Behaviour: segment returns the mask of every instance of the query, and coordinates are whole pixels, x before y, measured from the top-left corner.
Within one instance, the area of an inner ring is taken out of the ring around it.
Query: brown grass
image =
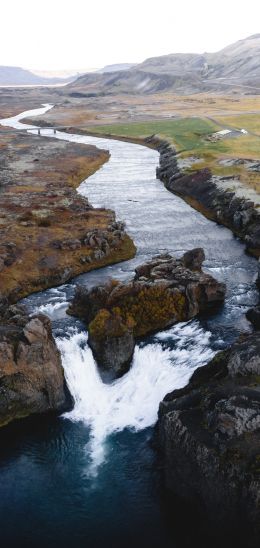
[[[27,146],[21,154],[16,147],[16,136],[8,134],[7,140],[2,134],[0,139],[7,149],[9,156],[15,158],[15,162],[9,161],[8,182],[1,193],[0,212],[1,223],[0,228],[0,254],[7,258],[7,263],[0,273],[0,292],[10,297],[14,301],[31,293],[60,283],[83,272],[134,257],[135,247],[131,239],[125,236],[109,254],[101,259],[84,263],[84,259],[90,255],[91,249],[85,245],[77,249],[65,249],[55,246],[54,242],[72,239],[83,239],[88,231],[95,229],[106,230],[114,220],[114,213],[108,210],[90,208],[87,201],[73,190],[108,159],[108,154],[93,147],[43,139],[29,135],[25,137]],[[38,163],[33,162],[36,139],[41,148]],[[4,246],[10,242],[15,245],[12,251]],[[24,173],[24,162],[28,168]]]

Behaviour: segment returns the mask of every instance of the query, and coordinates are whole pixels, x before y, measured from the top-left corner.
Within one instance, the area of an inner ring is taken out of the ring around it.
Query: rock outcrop
[[[246,314],[247,319],[251,322],[256,330],[260,330],[260,305],[258,305],[248,310]]]
[[[182,258],[177,259],[167,254],[155,257],[150,261],[137,267],[134,279],[126,284],[113,280],[104,285],[90,289],[79,287],[69,308],[69,313],[82,319],[89,326],[90,343],[96,358],[101,367],[112,368],[117,374],[125,371],[130,362],[133,351],[133,340],[169,327],[179,321],[186,321],[200,313],[208,310],[223,302],[225,295],[225,285],[216,281],[213,277],[202,272],[201,268],[204,257],[204,252],[201,248],[186,252]],[[117,349],[117,358],[114,357]]]
[[[172,146],[168,143],[155,138],[146,139],[147,144],[154,145],[160,153],[160,164],[157,170],[157,177],[163,181],[167,189],[182,198],[193,207],[210,219],[229,228],[245,242],[248,251],[256,257],[260,257],[260,216],[252,201],[237,196],[234,191],[224,190],[218,186],[212,175],[211,171],[207,168],[186,174],[179,170],[176,152]]]
[[[104,370],[112,370],[115,375],[119,376],[126,372],[130,365],[133,356],[135,345],[133,330],[134,323],[130,320],[124,321],[120,313],[120,309],[113,308],[111,312],[102,308],[97,314],[89,326],[89,335],[88,342],[98,363],[101,364]]]
[[[202,501],[205,511],[214,523],[218,522],[224,525],[248,526],[252,539],[248,538],[248,546],[254,546],[260,532],[260,478],[259,474],[260,452],[260,334],[256,333],[242,337],[229,349],[216,355],[209,364],[196,370],[189,383],[185,388],[174,391],[166,396],[160,406],[159,415],[159,432],[164,461],[165,482],[168,489],[190,501]]]
[[[66,387],[60,355],[52,335],[50,319],[41,314],[31,318],[21,306],[15,305],[8,307],[5,299],[1,299],[0,304],[1,317],[0,322],[0,427],[14,420],[34,414],[50,412],[63,412],[72,406],[71,398]]]
[[[247,311],[246,315],[247,319],[251,322],[255,329],[256,330],[260,330],[260,301],[259,299],[259,303],[255,306]],[[259,291],[260,289],[260,259],[258,262],[258,276],[256,281],[256,285]]]

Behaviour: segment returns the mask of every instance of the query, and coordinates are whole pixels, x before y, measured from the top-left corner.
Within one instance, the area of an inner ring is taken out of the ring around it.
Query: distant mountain
[[[188,75],[181,75],[177,78],[170,74],[165,73],[161,74],[144,72],[144,71],[134,69],[127,71],[117,71],[112,73],[94,74],[87,74],[79,78],[74,82],[66,87],[63,93],[76,97],[89,97],[107,95],[111,95],[123,93],[132,94],[143,94],[161,92],[172,89],[181,90],[185,87],[187,93],[200,90],[201,80],[195,76],[192,81]]]
[[[95,72],[102,73],[112,72],[119,71],[123,71],[128,70],[137,65],[133,63],[122,63],[118,64],[115,64],[107,65],[100,69]]]
[[[41,76],[30,71],[20,67],[4,66],[0,66],[0,86],[31,85],[49,85],[60,84],[70,82],[77,77],[75,74],[74,78],[71,76],[66,78],[52,77],[50,78]]]
[[[124,93],[134,94],[145,94],[168,91],[179,93],[192,93],[213,90],[219,92],[231,89],[235,91],[260,94],[260,34],[256,34],[228,46],[216,53],[193,54],[178,53],[150,58],[139,64],[125,70],[118,70],[107,67],[102,72],[83,75],[67,87],[66,92],[88,96]]]
[[[80,71],[75,69],[69,70],[40,70],[36,69],[38,70],[31,70],[32,73],[42,78],[55,79],[60,79],[64,80],[75,79],[84,74],[87,72],[91,72],[97,69],[89,69],[82,70]]]
[[[208,76],[213,77],[220,77],[222,78],[227,77],[249,79],[253,78],[260,83],[260,34],[256,34],[245,39],[230,45],[216,53],[206,54],[206,59],[208,66]]]
[[[157,74],[161,74],[165,73],[170,74],[183,74],[183,71],[201,74],[206,61],[205,55],[194,54],[184,53],[177,53],[157,57],[149,58],[142,63],[138,65],[138,69],[147,72],[152,72]]]

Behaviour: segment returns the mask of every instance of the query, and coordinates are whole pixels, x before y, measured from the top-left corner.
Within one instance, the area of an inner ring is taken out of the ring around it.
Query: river
[[[30,419],[4,429],[1,435],[0,480],[0,523],[3,546],[33,546],[45,544],[49,546],[100,546],[104,543],[114,548],[126,546],[175,547],[193,546],[194,530],[184,526],[187,509],[180,510],[178,502],[169,520],[167,500],[163,489],[159,458],[152,441],[159,403],[167,392],[185,385],[195,368],[208,362],[217,350],[224,348],[242,332],[250,330],[244,311],[257,302],[258,297],[254,282],[257,274],[257,261],[245,253],[245,247],[229,230],[210,221],[168,191],[154,175],[159,157],[158,152],[143,146],[119,141],[67,133],[42,129],[41,134],[48,137],[95,145],[110,151],[110,160],[97,172],[81,184],[77,190],[95,206],[104,206],[115,210],[118,220],[123,220],[137,247],[137,256],[132,260],[85,274],[65,285],[32,295],[23,301],[31,312],[42,311],[51,317],[56,340],[60,349],[67,383],[75,401],[74,410],[59,418]],[[128,280],[137,264],[164,250],[180,256],[185,250],[203,246],[206,256],[205,269],[228,286],[225,306],[213,315],[181,324],[147,339],[136,348],[132,367],[125,376],[109,384],[102,381],[87,343],[87,334],[79,321],[66,315],[66,309],[78,282],[88,286],[107,280],[110,276]],[[44,106],[0,122],[4,125],[37,133],[33,127],[19,121],[28,116],[44,114],[52,105]]]

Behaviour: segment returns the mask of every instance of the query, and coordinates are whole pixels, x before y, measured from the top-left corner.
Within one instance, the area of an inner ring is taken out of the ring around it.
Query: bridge
[[[0,123],[0,133],[3,134],[18,132],[24,132],[33,131],[37,133],[35,134],[41,135],[41,133],[45,130],[49,130],[53,131],[54,134],[56,134],[57,130],[63,130],[81,128],[82,130],[82,126],[47,126],[41,127],[37,126],[30,128],[13,128],[6,126],[5,125],[6,129],[5,128],[4,130],[2,125],[2,128]]]

